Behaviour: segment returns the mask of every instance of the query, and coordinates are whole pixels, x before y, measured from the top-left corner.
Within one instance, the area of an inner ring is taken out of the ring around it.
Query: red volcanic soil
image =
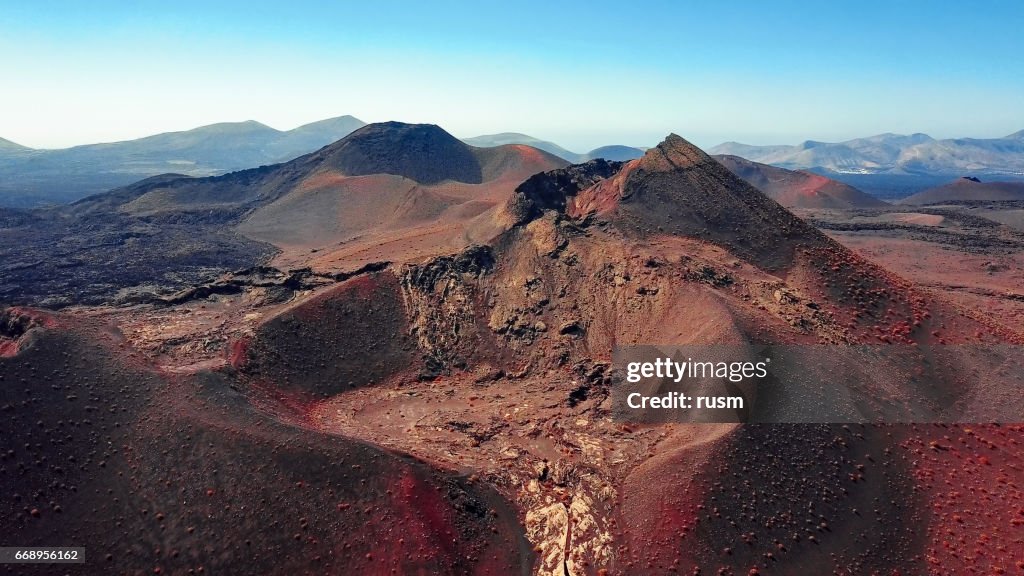
[[[662,487],[657,494],[645,495],[672,505],[654,509],[637,500],[638,523],[645,510],[648,529],[637,526],[639,534],[629,539],[627,573],[659,573],[666,572],[728,574],[918,573],[922,564],[920,555],[915,556],[923,540],[916,527],[927,516],[905,464],[891,452],[896,445],[891,433],[882,427],[827,425],[745,425],[703,449],[703,466],[691,477],[680,478],[680,466],[662,465],[655,476],[650,469],[643,478]]]
[[[928,572],[932,574],[1018,574],[1024,572],[1024,427],[1018,425],[983,425],[917,425],[900,431],[902,439],[897,454],[910,462],[912,476],[923,505],[928,510],[922,532],[925,538],[923,553]]]
[[[846,246],[885,268],[896,272],[933,297],[954,303],[964,314],[999,324],[1011,330],[1018,329],[1024,321],[1024,254],[1019,252],[991,254],[954,251],[950,246],[928,241],[924,238],[889,237],[846,232],[833,232],[834,237]],[[940,329],[940,335],[950,333]]]
[[[963,177],[942,186],[922,191],[901,200],[899,204],[920,205],[967,202],[1019,201],[1024,200],[1024,182],[983,182],[975,178]]]
[[[851,186],[823,176],[802,170],[794,171],[755,162],[731,155],[716,155],[715,159],[735,174],[760,190],[787,208],[876,208],[889,205]]]
[[[75,545],[87,548],[87,573],[240,573],[253,574],[392,573],[497,574],[526,573],[533,560],[513,510],[490,488],[352,440],[282,423],[255,409],[222,373],[202,373],[184,379],[168,379],[139,362],[121,359],[124,350],[98,325],[57,330],[43,329],[16,356],[0,359],[3,452],[0,456],[0,509],[5,543],[27,546]],[[53,573],[50,565],[5,565],[0,573],[35,574]]]
[[[627,539],[634,531],[655,539],[638,538],[628,548],[626,573],[680,573],[841,574],[1015,574],[1024,571],[1024,493],[1024,467],[1020,453],[1024,432],[1021,426],[967,425],[864,426],[860,425],[747,425],[688,457],[702,460],[702,470],[692,477],[679,467],[665,466],[654,475],[648,469],[645,479],[660,486],[652,492],[637,488],[636,514],[623,532]]]

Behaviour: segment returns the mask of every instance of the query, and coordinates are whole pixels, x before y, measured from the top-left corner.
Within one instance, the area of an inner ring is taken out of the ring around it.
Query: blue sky
[[[0,2],[0,136],[32,147],[53,147],[130,138],[216,122],[254,119],[280,129],[347,113],[368,121],[396,120],[437,123],[459,137],[516,130],[582,151],[607,143],[651,145],[672,130],[706,147],[729,139],[759,144],[842,139],[884,132],[926,132],[937,137],[996,137],[1024,128],[1024,3],[1016,1],[760,2],[523,2],[259,2],[60,2]]]

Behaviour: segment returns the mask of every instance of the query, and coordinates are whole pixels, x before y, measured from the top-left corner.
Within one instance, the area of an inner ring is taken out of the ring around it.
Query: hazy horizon
[[[846,138],[830,140],[810,137],[794,141],[786,141],[757,142],[735,138],[711,142],[702,142],[675,130],[670,130],[648,142],[604,142],[585,148],[578,149],[565,145],[559,140],[532,133],[527,133],[513,129],[492,132],[468,133],[463,134],[453,133],[457,138],[466,139],[481,136],[490,136],[508,133],[518,133],[562,146],[571,152],[584,153],[602,146],[613,145],[622,145],[643,148],[653,147],[661,141],[670,133],[676,133],[703,148],[709,148],[730,142],[759,146],[776,145],[797,145],[806,141],[816,141],[836,143],[853,139],[878,136],[888,132],[883,132],[857,135]],[[57,150],[96,144],[109,144],[134,140],[168,133],[185,132],[218,124],[238,124],[248,122],[255,122],[281,132],[285,132],[318,122],[348,116],[370,124],[377,122],[403,121],[399,119],[386,119],[369,122],[354,114],[342,114],[337,116],[304,122],[293,126],[275,126],[255,118],[249,118],[242,120],[230,120],[148,134],[116,140],[99,140],[92,142],[84,142],[58,147],[41,147],[29,146],[19,141],[0,135],[5,140],[37,150]],[[1006,133],[982,136],[974,134],[962,134],[947,136],[941,136],[921,131],[897,133],[899,135],[908,135],[922,132],[936,139],[963,138],[1000,138],[1014,133],[1019,130],[1008,130]],[[447,131],[444,125],[429,121],[423,123],[436,124]]]
[[[805,140],[840,141],[882,133],[926,133],[936,138],[996,138],[1024,129],[1024,66],[1017,55],[1023,51],[1024,8],[1013,2],[987,2],[984,7],[956,6],[938,12],[927,2],[859,3],[855,12],[838,5],[815,6],[812,11],[796,2],[745,5],[646,5],[643,11],[624,11],[620,5],[518,3],[515,7],[440,3],[427,6],[390,3],[330,7],[302,1],[283,6],[263,2],[203,4],[194,2],[127,8],[117,2],[5,5],[0,49],[21,56],[0,61],[0,73],[10,87],[0,104],[0,137],[32,148],[55,148],[132,139],[222,122],[254,120],[281,130],[347,114],[368,122],[396,120],[437,124],[459,137],[518,131],[580,152],[610,144],[651,146],[673,131],[706,148],[729,140],[752,144],[795,144]]]

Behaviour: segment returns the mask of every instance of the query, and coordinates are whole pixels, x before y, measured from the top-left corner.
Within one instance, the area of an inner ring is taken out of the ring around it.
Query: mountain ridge
[[[87,143],[57,148],[32,148],[0,137],[0,147],[11,145],[18,148],[39,152],[53,152],[73,150],[93,147],[135,143],[168,137],[182,135],[226,133],[270,132],[283,135],[318,130],[325,126],[336,125],[358,124],[357,128],[367,124],[351,115],[343,115],[311,122],[290,129],[284,130],[274,128],[257,120],[251,119],[239,121],[228,121],[205,124],[191,128],[180,130],[172,130],[135,138]]]
[[[482,147],[491,147],[506,144],[525,144],[546,151],[572,163],[577,164],[600,158],[612,161],[622,161],[635,159],[643,155],[644,149],[622,145],[607,145],[599,147],[582,154],[570,151],[555,143],[530,136],[526,134],[513,132],[505,132],[501,133],[477,136],[461,139],[471,145]]]
[[[8,149],[0,145],[0,205],[28,207],[53,203],[67,203],[101,192],[130,184],[143,178],[173,172],[199,177],[210,176],[265,165],[280,163],[311,152],[340,139],[366,124],[351,116],[340,116],[303,125],[291,130],[280,131],[253,120],[212,124],[182,131],[162,133],[132,140],[84,145],[61,149]]]
[[[1024,175],[1024,130],[1001,138],[966,138],[936,139],[926,134],[918,133],[907,135],[888,133],[838,142],[823,142],[808,140],[796,145],[749,145],[737,142],[725,142],[710,149],[709,153],[740,156],[745,159],[791,169],[823,169],[838,173],[869,174],[919,174],[1000,173]]]

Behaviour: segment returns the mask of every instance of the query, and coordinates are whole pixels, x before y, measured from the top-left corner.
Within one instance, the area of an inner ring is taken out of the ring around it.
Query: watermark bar
[[[1024,346],[996,344],[918,346],[889,344],[885,345],[707,345],[619,347],[613,351],[612,390],[612,417],[624,422],[643,423],[681,422],[686,423],[1016,423],[1024,421]]]

